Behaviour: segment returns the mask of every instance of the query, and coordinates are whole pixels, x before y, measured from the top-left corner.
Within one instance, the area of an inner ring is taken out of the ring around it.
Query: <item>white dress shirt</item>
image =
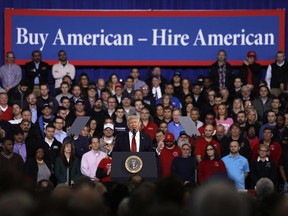
[[[136,147],[138,153],[140,150],[140,132],[138,132],[140,131],[136,132],[135,138],[136,142]],[[130,130],[129,132],[129,137],[130,149],[131,151],[132,146],[132,142],[133,134]]]
[[[270,87],[272,75],[272,69],[271,64],[270,64],[267,69],[266,73],[265,80],[269,89],[272,87]],[[283,61],[283,62],[279,64],[278,61],[276,64],[280,67],[284,65],[285,61]]]

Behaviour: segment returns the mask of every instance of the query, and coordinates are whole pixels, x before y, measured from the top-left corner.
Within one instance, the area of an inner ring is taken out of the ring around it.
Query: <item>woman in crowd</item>
[[[258,123],[258,118],[257,111],[254,109],[249,109],[251,110],[247,111],[247,118],[246,127],[248,128],[250,126],[254,126],[256,131],[256,134],[259,134],[260,128],[261,126],[259,122]]]
[[[225,129],[226,134],[228,132],[230,127],[233,123],[234,122],[232,118],[227,117],[228,114],[227,107],[224,103],[222,103],[217,106],[216,119],[216,125],[223,125]]]
[[[158,125],[159,127],[159,125],[164,119],[164,108],[162,104],[158,104],[157,106],[156,104],[156,112],[154,118],[154,123]]]
[[[182,111],[182,116],[185,116],[190,117],[190,113],[191,111],[194,107],[195,106],[191,103],[189,103],[184,106],[183,107],[181,111]]]
[[[86,127],[85,125],[81,131],[81,135],[85,137],[89,140],[91,137],[90,133],[90,129],[88,125],[86,125]]]
[[[51,167],[49,167],[47,166],[51,163],[46,163],[48,162],[44,160],[44,149],[40,147],[39,146],[36,150],[34,158],[28,158],[24,165],[24,171],[27,175],[30,180],[31,178],[32,183],[36,186],[36,184],[40,181],[44,179],[49,180],[51,176]]]
[[[168,131],[168,123],[164,121],[162,121],[159,125],[159,129],[161,129],[164,133],[165,135]]]
[[[219,156],[215,147],[213,144],[209,144],[206,146],[205,153],[203,160],[199,163],[198,176],[198,180],[199,184],[201,184],[206,180],[207,180],[212,177],[219,176],[227,176],[227,171],[224,163]]]
[[[183,105],[184,104],[182,100],[184,99],[186,95],[192,95],[192,87],[191,83],[189,79],[185,78],[184,80],[183,78],[181,85],[182,83],[181,87],[182,86],[181,90],[181,94],[180,98]]]
[[[167,107],[167,106],[172,108],[173,110],[173,104],[172,103],[171,96],[167,94],[163,94],[162,98],[161,99],[161,103],[163,107]]]
[[[241,111],[244,111],[244,108],[242,100],[239,98],[237,98],[233,100],[233,103],[229,113],[229,115],[233,120],[235,123],[237,119],[237,113]]]
[[[109,78],[108,81],[108,90],[112,93],[110,94],[115,95],[115,91],[116,83],[120,82],[119,81],[119,78],[117,74],[116,73],[112,73]]]
[[[256,133],[256,129],[255,126],[251,125],[249,127],[248,125],[247,131],[247,135],[246,137],[250,144],[250,145],[252,152],[257,151],[258,151],[259,143],[260,140],[259,139]]]
[[[89,128],[90,137],[93,137],[98,135],[99,133],[99,131],[97,127],[97,123],[96,119],[91,117],[88,123],[87,124]]]
[[[80,85],[81,92],[81,96],[83,97],[87,97],[88,93],[89,81],[90,83],[89,78],[89,77],[86,73],[82,73],[79,78],[78,83],[79,87]]]
[[[65,141],[62,146],[60,152],[60,157],[57,158],[55,165],[55,173],[58,184],[60,183],[64,183],[69,185],[70,186],[74,184],[76,179],[80,177],[81,175],[80,167],[80,163],[79,159],[75,156],[75,150],[74,145],[72,145],[70,141]]]

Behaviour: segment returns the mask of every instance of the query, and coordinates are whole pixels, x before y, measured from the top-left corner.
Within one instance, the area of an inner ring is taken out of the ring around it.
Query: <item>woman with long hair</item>
[[[112,73],[109,78],[108,81],[108,88],[112,95],[115,95],[115,91],[116,83],[120,82],[119,81],[119,78],[117,74],[116,73]]]
[[[207,144],[204,157],[199,164],[198,175],[198,180],[199,184],[201,184],[206,180],[207,180],[212,177],[219,176],[227,176],[227,171],[224,163],[221,159],[217,152],[216,148],[213,144],[209,143],[211,144]]]
[[[238,112],[243,111],[244,111],[244,106],[242,100],[239,98],[235,98],[233,101],[232,106],[230,110],[229,115],[233,120],[234,121],[238,120],[237,119],[237,116]]]
[[[172,108],[173,110],[173,104],[172,103],[171,96],[167,94],[163,94],[162,98],[161,99],[161,105],[162,103],[163,107],[167,107],[168,106]]]
[[[190,117],[190,113],[191,111],[194,107],[195,106],[191,103],[189,103],[184,106],[183,107],[181,111],[182,111],[182,116],[185,116]]]
[[[223,125],[225,129],[225,133],[227,133],[229,130],[230,126],[234,123],[233,119],[228,117],[228,113],[226,104],[222,103],[220,103],[217,107],[216,113],[216,117],[215,122],[216,120],[216,125]]]
[[[256,131],[256,134],[259,134],[260,129],[261,125],[258,121],[258,115],[256,110],[255,109],[251,109],[247,111],[247,117],[246,128],[248,128],[250,126],[254,126]]]
[[[89,130],[90,137],[93,137],[98,135],[100,131],[98,130],[97,125],[97,121],[96,119],[91,117],[87,124],[87,127],[88,125],[90,132]]]
[[[184,78],[181,83],[182,84],[181,87],[182,85],[181,92],[181,98],[184,98],[186,95],[191,94],[191,95],[193,94],[192,90],[192,86],[190,80],[188,78]]]
[[[65,141],[62,146],[60,150],[60,155],[57,159],[55,165],[55,173],[58,185],[60,183],[64,183],[69,185],[70,186],[74,185],[75,180],[81,176],[80,166],[80,162],[78,158],[75,155],[75,149],[73,144],[69,141]]]
[[[79,87],[80,85],[81,92],[81,96],[83,97],[87,97],[88,93],[89,82],[90,82],[88,74],[84,73],[80,74],[80,76],[78,82]]]
[[[160,104],[156,105],[154,120],[154,123],[158,125],[159,127],[159,125],[164,119],[164,108],[162,104]]]
[[[84,137],[85,137],[89,140],[91,138],[90,133],[90,129],[88,125],[85,125],[81,131],[81,135]]]

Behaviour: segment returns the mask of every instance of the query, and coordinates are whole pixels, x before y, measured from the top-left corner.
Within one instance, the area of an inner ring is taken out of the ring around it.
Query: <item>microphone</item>
[[[133,137],[137,136],[136,135],[136,130],[134,128],[132,131]]]

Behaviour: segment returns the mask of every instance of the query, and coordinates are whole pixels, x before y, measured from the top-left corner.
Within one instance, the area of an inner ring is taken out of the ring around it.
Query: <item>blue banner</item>
[[[233,64],[241,64],[247,52],[251,50],[256,51],[258,61],[265,65],[274,60],[275,54],[278,50],[284,50],[285,10],[245,11],[76,11],[42,10],[13,10],[7,9],[5,20],[5,51],[11,50],[15,52],[19,64],[23,64],[31,59],[31,52],[37,49],[42,50],[44,60],[51,63],[57,61],[57,54],[59,50],[65,50],[70,61],[77,65],[140,65],[181,65],[186,66],[209,65],[215,61],[217,52],[221,49],[227,50],[227,60]]]

